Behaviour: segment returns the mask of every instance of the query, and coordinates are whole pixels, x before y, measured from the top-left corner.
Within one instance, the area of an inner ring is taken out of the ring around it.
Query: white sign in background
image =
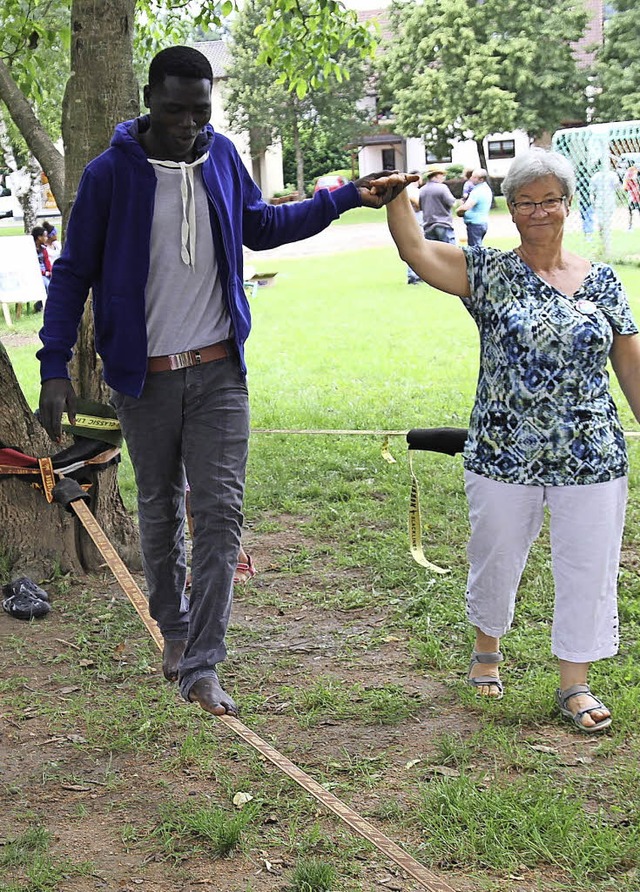
[[[29,235],[22,236],[7,236],[0,238],[0,301],[3,305],[5,320],[11,325],[7,304],[14,303],[26,303],[46,300],[46,293],[33,238]]]

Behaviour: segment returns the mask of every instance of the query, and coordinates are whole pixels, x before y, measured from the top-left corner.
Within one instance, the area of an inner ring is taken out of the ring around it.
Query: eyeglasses
[[[532,215],[537,207],[541,207],[546,213],[551,213],[557,211],[566,200],[567,196],[549,198],[539,202],[527,201],[515,202],[511,205],[521,216],[528,216]]]

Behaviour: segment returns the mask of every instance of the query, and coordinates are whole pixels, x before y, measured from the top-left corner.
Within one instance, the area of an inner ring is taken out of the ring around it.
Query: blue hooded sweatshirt
[[[69,377],[67,369],[88,292],[92,291],[96,349],[103,362],[105,381],[114,389],[138,398],[144,386],[147,364],[145,289],[149,271],[150,242],[156,183],[154,170],[136,136],[149,127],[149,115],[117,125],[110,147],[85,167],[67,229],[64,247],[53,269],[40,338],[44,346],[36,353],[41,365],[41,380]],[[242,244],[253,250],[268,249],[317,234],[344,211],[361,205],[360,193],[352,183],[335,191],[319,190],[312,200],[275,206],[266,204],[231,141],[206,124],[196,140],[196,155],[209,154],[201,169],[209,204],[211,227],[223,293],[232,322],[242,369],[246,373],[243,347],[251,327],[250,311],[243,284]]]

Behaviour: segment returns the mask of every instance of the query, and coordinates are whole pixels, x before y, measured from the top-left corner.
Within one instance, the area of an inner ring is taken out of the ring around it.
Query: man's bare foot
[[[477,695],[497,699],[503,698],[503,687],[499,675],[498,663],[504,659],[499,652],[481,653],[474,651],[472,655],[467,681],[469,685],[475,688]]]
[[[168,681],[173,682],[178,681],[178,665],[185,649],[187,641],[184,639],[166,640],[165,638],[163,652],[163,660],[162,667],[164,676]]]
[[[239,711],[233,700],[222,688],[216,674],[201,678],[193,684],[188,693],[188,699],[193,702],[197,702],[206,711],[216,715],[222,715],[226,714],[237,716]]]

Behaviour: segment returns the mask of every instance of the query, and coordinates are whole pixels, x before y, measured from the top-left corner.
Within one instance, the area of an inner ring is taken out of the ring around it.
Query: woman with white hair
[[[502,188],[521,240],[518,248],[506,252],[484,247],[461,248],[423,239],[404,193],[388,206],[388,224],[401,256],[425,282],[445,292],[458,295],[478,326],[480,341],[480,371],[464,454],[465,480],[471,527],[468,554],[467,615],[477,634],[467,679],[480,695],[499,699],[504,691],[499,676],[500,640],[512,624],[516,592],[531,546],[540,532],[545,506],[549,511],[555,598],[551,647],[559,662],[558,708],[583,732],[599,732],[611,724],[610,710],[590,692],[586,679],[591,662],[614,655],[618,651],[617,576],[626,501],[628,464],[622,427],[610,391],[606,365],[609,358],[634,415],[640,422],[640,340],[623,287],[611,268],[565,251],[561,239],[575,189],[574,171],[562,155],[537,148],[515,159]]]

